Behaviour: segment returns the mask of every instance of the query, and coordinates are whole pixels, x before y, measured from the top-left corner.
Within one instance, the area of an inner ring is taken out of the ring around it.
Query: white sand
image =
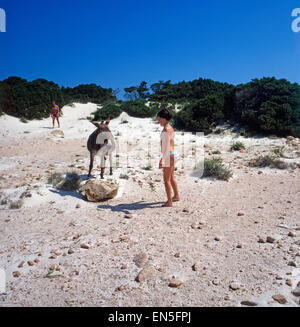
[[[90,306],[239,306],[242,300],[253,300],[262,306],[281,306],[270,297],[279,293],[285,295],[288,301],[284,306],[297,306],[299,302],[290,292],[300,280],[300,246],[296,244],[300,237],[299,225],[300,168],[284,170],[248,167],[249,160],[260,155],[271,153],[276,147],[285,146],[286,153],[294,159],[282,159],[288,162],[300,163],[297,153],[300,149],[300,145],[288,145],[285,138],[237,138],[228,130],[225,136],[217,135],[199,137],[189,134],[176,133],[177,170],[175,174],[178,183],[181,199],[173,208],[160,208],[161,202],[166,200],[162,174],[158,167],[160,155],[159,142],[161,127],[150,118],[144,119],[130,117],[125,113],[110,122],[109,126],[119,147],[116,152],[119,156],[120,166],[116,166],[117,159],[114,155],[113,177],[108,175],[109,169],[105,170],[105,179],[120,183],[120,192],[115,199],[99,203],[89,203],[75,192],[60,192],[47,184],[48,176],[55,172],[77,171],[85,181],[89,162],[89,154],[86,148],[87,137],[96,129],[89,121],[80,119],[91,115],[97,106],[93,104],[76,104],[74,108],[64,106],[60,129],[64,134],[64,138],[52,135],[52,122],[50,118],[25,124],[7,115],[0,117],[0,200],[7,199],[8,203],[0,205],[0,267],[5,269],[7,278],[6,295],[2,295],[0,306]],[[196,147],[198,156],[202,152],[206,158],[212,158],[211,151],[219,150],[226,166],[232,168],[233,176],[228,182],[201,178],[192,173],[195,162],[191,152],[192,147]],[[133,262],[134,255],[143,252],[147,253],[149,263],[155,267],[155,274],[142,284],[136,282],[135,277],[141,269]],[[26,190],[32,197],[23,197],[24,205],[19,209],[9,210],[10,201],[16,201]],[[246,145],[246,152],[229,152],[230,144],[240,140]],[[184,284],[176,290],[167,286],[172,275],[181,280]],[[259,236],[272,236],[276,238],[275,243],[257,243]],[[56,278],[44,278],[53,264],[61,270],[52,273],[61,276]],[[96,158],[93,175],[99,179],[99,158]],[[229,285],[233,280],[241,284],[237,291],[230,290]],[[31,266],[27,266],[27,261],[37,258],[41,261]],[[52,249],[59,252],[56,259],[50,259]],[[90,243],[90,250],[79,248],[82,243]],[[191,267],[197,261],[200,270],[194,272]],[[16,278],[12,276],[12,271],[20,271],[21,276]],[[291,279],[294,287],[286,286],[286,279]],[[133,214],[132,219],[123,218],[126,213]],[[298,268],[287,265],[291,261],[296,262]],[[118,178],[122,174],[128,175],[128,180]],[[24,268],[18,268],[20,261],[25,261]],[[123,242],[119,239],[124,236],[131,238]],[[181,157],[183,140],[185,157]],[[69,247],[74,250],[74,254],[68,254]],[[179,259],[173,256],[176,252],[180,253]],[[127,269],[121,269],[122,264],[127,264]],[[153,170],[144,170],[150,164]],[[294,233],[295,237],[288,236],[289,231]],[[238,211],[245,214],[238,217]],[[217,235],[221,241],[214,240]],[[154,189],[148,183],[154,183]],[[205,143],[208,147],[200,148]]]

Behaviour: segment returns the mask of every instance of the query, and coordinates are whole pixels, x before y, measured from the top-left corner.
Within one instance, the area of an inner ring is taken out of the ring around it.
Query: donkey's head
[[[100,132],[109,131],[109,130],[108,126],[110,122],[110,118],[107,119],[100,122],[100,123],[96,121],[91,121],[92,124],[98,128],[96,129]]]

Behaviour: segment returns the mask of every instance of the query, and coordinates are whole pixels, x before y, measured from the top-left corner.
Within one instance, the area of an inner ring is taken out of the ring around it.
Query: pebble
[[[292,287],[292,283],[291,279],[287,279],[286,281],[286,285],[290,286],[291,287]]]
[[[26,261],[22,261],[18,266],[18,268],[22,268],[24,266],[25,262]]]
[[[290,231],[288,234],[288,236],[292,237],[296,237],[296,234]]]
[[[189,209],[187,208],[185,208],[181,211],[184,212],[189,213]]]
[[[85,243],[83,243],[79,246],[84,249],[89,249],[90,247],[91,246]]]
[[[221,240],[220,237],[217,236],[213,239],[216,241],[220,241]]]
[[[242,248],[242,244],[239,243],[237,246],[237,248]]]
[[[298,285],[292,292],[293,295],[299,297],[300,295],[300,287],[298,282]]]
[[[233,281],[230,285],[230,289],[235,290],[236,290],[240,289],[240,285],[238,283],[234,282]]]
[[[128,219],[132,219],[134,217],[130,214],[126,214],[125,213],[124,218]]]
[[[180,257],[180,253],[178,252],[176,253],[175,253],[174,257],[179,258]]]
[[[246,300],[247,301],[242,301],[241,304],[247,306],[255,306],[259,305],[255,302]]]
[[[183,282],[179,280],[177,280],[173,278],[169,283],[168,286],[174,288],[176,288],[183,284]]]
[[[267,236],[266,242],[267,241],[269,243],[274,243],[275,240],[276,239],[270,236]]]
[[[297,265],[294,261],[290,261],[288,264],[288,266],[298,267],[297,266]]]
[[[74,250],[70,248],[69,250],[68,248],[68,254],[73,254],[74,252]]]
[[[146,267],[141,270],[136,278],[137,283],[138,282],[142,282],[145,281],[145,280],[150,278],[155,272],[155,269],[151,266],[147,266],[149,267]]]
[[[239,213],[236,215],[241,216],[243,216],[245,214],[241,212],[237,212]]]
[[[13,277],[20,277],[21,275],[22,274],[18,271],[15,271],[11,274],[13,274]]]
[[[78,204],[77,203],[76,208],[80,208],[81,206],[82,205]]]
[[[283,295],[279,294],[276,294],[271,297],[276,301],[281,304],[283,304],[287,303],[287,301],[285,297]]]
[[[266,243],[266,238],[262,237],[259,237],[259,238],[258,242],[261,243]]]
[[[127,269],[129,267],[125,264],[124,263],[121,267],[122,270]]]
[[[142,252],[143,253],[140,253],[134,256],[133,261],[136,265],[136,266],[141,268],[142,267],[145,265],[148,259],[148,255],[146,253]]]
[[[192,268],[194,271],[198,271],[199,270],[199,266],[198,263],[194,263],[194,266],[193,264]]]
[[[37,257],[34,261],[35,263],[39,263],[40,261]]]
[[[29,261],[26,263],[30,266],[33,266],[34,264],[34,262],[33,261]]]

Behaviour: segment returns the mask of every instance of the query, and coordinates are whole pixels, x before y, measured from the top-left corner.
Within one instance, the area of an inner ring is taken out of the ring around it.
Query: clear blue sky
[[[6,11],[7,33],[0,33],[0,80],[13,75],[29,79],[44,78],[65,86],[73,86],[83,83],[95,83],[104,87],[121,88],[138,84],[144,80],[151,84],[159,80],[188,81],[202,77],[235,84],[247,82],[256,77],[273,76],[300,83],[300,33],[293,33],[291,26],[293,19],[291,13],[294,8],[300,8],[300,0],[133,0],[0,0],[0,7]]]

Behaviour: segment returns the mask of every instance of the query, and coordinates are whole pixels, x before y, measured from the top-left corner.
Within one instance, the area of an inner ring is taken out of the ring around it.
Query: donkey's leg
[[[101,179],[105,178],[104,177],[105,165],[105,161],[106,159],[104,153],[101,155]]]
[[[110,167],[110,175],[113,175],[112,162],[112,153],[109,153]]]
[[[88,179],[90,178],[93,167],[93,165],[95,154],[93,151],[90,151],[90,163],[89,168]]]

